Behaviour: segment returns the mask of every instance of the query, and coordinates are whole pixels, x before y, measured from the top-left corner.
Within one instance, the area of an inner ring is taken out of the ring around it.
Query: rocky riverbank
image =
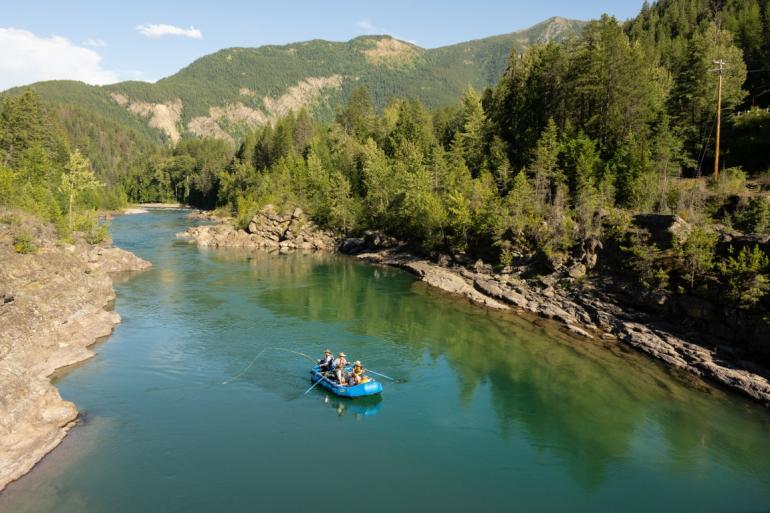
[[[680,327],[624,305],[624,301],[606,288],[589,280],[578,281],[567,274],[563,276],[550,275],[533,279],[524,279],[517,273],[493,273],[490,267],[478,262],[474,269],[445,262],[441,265],[403,252],[399,246],[381,249],[363,246],[358,242],[343,245],[359,259],[367,262],[403,268],[411,272],[430,285],[490,308],[532,314],[559,324],[563,330],[573,335],[589,339],[599,338],[617,340],[675,368],[687,371],[713,382],[741,393],[770,407],[770,386],[767,370],[741,359],[740,353],[729,346],[714,346],[713,341],[703,340],[702,335],[695,333],[682,333]]]
[[[367,262],[404,268],[428,284],[450,293],[464,297],[477,304],[497,310],[533,314],[556,324],[569,334],[587,339],[598,338],[616,340],[678,369],[684,370],[741,393],[770,407],[770,372],[743,359],[740,352],[731,345],[705,339],[702,333],[683,328],[683,324],[663,320],[662,316],[644,312],[632,306],[638,291],[586,277],[587,265],[577,264],[563,271],[527,279],[524,271],[495,273],[490,266],[480,261],[474,265],[453,262],[451,258],[443,257],[436,262],[411,255],[400,242],[377,232],[368,232],[361,238],[337,239],[330,233],[318,230],[299,208],[290,215],[278,215],[273,207],[269,206],[253,217],[247,230],[238,230],[228,221],[190,228],[177,236],[187,238],[201,246],[264,249],[284,253],[300,249],[339,251]],[[670,226],[658,230],[669,235]]]
[[[284,253],[297,250],[312,251],[334,251],[339,245],[339,240],[331,232],[320,229],[310,220],[300,208],[296,208],[290,213],[280,214],[274,206],[268,205],[253,217],[245,230],[235,228],[232,222],[227,221],[216,224],[191,227],[176,236],[188,239],[203,247],[226,247],[249,248],[280,252]],[[197,213],[193,217],[200,217]]]
[[[63,400],[49,379],[54,371],[89,358],[95,354],[88,348],[100,339],[109,335],[121,317],[110,309],[115,296],[109,273],[142,270],[152,265],[128,252],[105,243],[94,245],[81,241],[74,244],[58,244],[49,227],[39,225],[27,219],[19,221],[14,214],[3,214],[14,221],[0,224],[0,490],[27,472],[61,441],[77,420],[78,412],[71,402]],[[19,246],[20,232],[24,234],[25,247]]]

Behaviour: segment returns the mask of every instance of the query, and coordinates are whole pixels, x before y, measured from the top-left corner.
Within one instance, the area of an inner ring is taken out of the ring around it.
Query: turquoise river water
[[[202,250],[173,236],[190,224],[183,212],[154,212],[117,218],[111,227],[115,243],[153,262],[152,270],[116,280],[116,309],[124,318],[110,338],[96,347],[97,357],[58,376],[57,387],[83,414],[83,422],[35,470],[0,494],[0,511],[17,513],[292,512],[349,509],[364,512],[715,512],[770,512],[770,413],[761,407],[671,371],[615,344],[569,339],[508,314],[490,313],[432,290],[400,270],[375,267],[335,255],[274,255],[226,250]],[[306,395],[309,361],[279,347],[319,356],[326,346],[364,361],[365,366],[401,380],[397,384],[383,379],[384,394],[375,400],[339,400],[318,388]]]

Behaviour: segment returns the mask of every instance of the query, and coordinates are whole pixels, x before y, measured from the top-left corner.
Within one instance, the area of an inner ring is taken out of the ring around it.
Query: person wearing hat
[[[318,360],[320,372],[327,372],[332,369],[332,364],[334,360],[332,351],[330,349],[326,349],[322,359]]]
[[[346,356],[344,352],[340,352],[337,357],[332,363],[331,369],[333,370],[335,374],[339,384],[345,384],[346,380],[344,378],[345,368],[347,364]]]
[[[360,361],[355,361],[354,363],[353,370],[350,374],[348,381],[348,386],[355,386],[364,382],[365,377],[364,374],[364,370]]]

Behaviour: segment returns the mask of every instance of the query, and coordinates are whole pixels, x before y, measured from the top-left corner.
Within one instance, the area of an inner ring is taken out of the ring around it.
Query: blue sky
[[[227,47],[286,43],[311,39],[347,40],[366,33],[388,34],[429,48],[522,29],[552,16],[590,20],[606,12],[624,20],[633,16],[640,10],[642,0],[541,0],[457,1],[381,0],[376,2],[329,0],[275,0],[269,1],[223,0],[215,2],[138,0],[128,2],[0,0],[0,89],[44,79],[61,78],[79,79],[92,83],[104,83],[132,79],[153,81],[172,74],[202,55]]]

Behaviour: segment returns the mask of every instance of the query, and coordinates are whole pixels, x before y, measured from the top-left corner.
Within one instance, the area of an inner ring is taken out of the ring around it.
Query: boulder
[[[634,225],[638,227],[646,230],[650,233],[651,239],[659,249],[664,250],[671,249],[677,241],[684,242],[689,234],[691,226],[678,215],[652,214],[637,214],[633,219]]]
[[[364,232],[364,239],[368,248],[368,249],[375,250],[388,249],[399,245],[399,241],[393,237],[391,237],[378,230],[368,230]]]
[[[521,308],[525,308],[529,301],[521,294],[513,290],[507,286],[497,281],[478,278],[474,280],[474,287],[481,292],[494,298],[514,306]]]
[[[363,238],[351,238],[353,237],[344,239],[339,249],[341,253],[348,254],[357,254],[364,251],[367,247],[366,242]]]
[[[587,270],[586,265],[579,263],[569,269],[568,273],[571,278],[576,279],[580,279],[586,276]]]

